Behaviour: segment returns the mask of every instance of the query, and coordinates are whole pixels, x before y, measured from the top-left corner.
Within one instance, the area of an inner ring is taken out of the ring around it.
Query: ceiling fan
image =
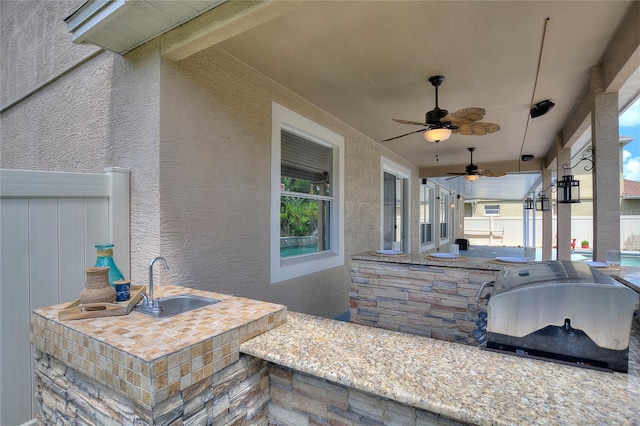
[[[475,147],[469,147],[468,150],[470,152],[471,158],[470,164],[465,167],[465,172],[450,172],[446,174],[456,175],[444,180],[450,180],[462,176],[469,181],[473,181],[477,180],[480,176],[489,177],[498,177],[506,175],[506,172],[501,172],[479,169],[477,165],[473,164],[473,152],[475,151]]]
[[[424,128],[381,141],[385,142],[400,138],[415,133],[424,132],[424,138],[429,142],[433,142],[437,143],[448,139],[451,134],[470,135],[484,135],[501,130],[498,124],[478,121],[484,117],[485,111],[483,108],[474,107],[461,109],[450,114],[447,110],[438,108],[438,88],[446,78],[440,74],[429,78],[429,82],[435,87],[435,108],[425,114],[425,123],[406,120],[396,119],[392,120],[404,124],[418,125]]]

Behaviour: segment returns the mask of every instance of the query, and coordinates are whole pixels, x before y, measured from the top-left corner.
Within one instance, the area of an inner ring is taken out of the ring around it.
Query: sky
[[[619,133],[621,137],[630,137],[635,139],[625,146],[623,152],[623,174],[625,179],[640,182],[640,97],[635,103],[622,114],[619,119]]]

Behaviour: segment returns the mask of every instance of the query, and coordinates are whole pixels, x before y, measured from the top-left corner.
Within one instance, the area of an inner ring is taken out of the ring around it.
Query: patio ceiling
[[[423,122],[425,113],[435,107],[434,90],[427,78],[439,74],[447,77],[439,89],[439,106],[452,112],[465,107],[482,107],[487,111],[483,120],[501,125],[499,132],[483,136],[453,136],[437,145],[438,161],[435,144],[426,144],[421,132],[381,144],[418,166],[422,177],[429,177],[468,198],[523,199],[539,179],[544,157],[552,163],[556,136],[563,128],[589,84],[590,69],[602,60],[633,2],[623,1],[546,2],[538,1],[497,2],[493,1],[453,2],[414,1],[335,2],[314,1],[303,3],[282,16],[221,42],[218,46],[260,72],[272,78],[377,142],[421,128],[416,126],[396,123],[392,118]],[[467,147],[476,147],[474,162],[481,168],[510,172],[503,178],[483,177],[472,183],[459,178],[444,181],[445,173],[463,170],[469,162]],[[622,89],[619,110],[624,109],[640,92],[640,80],[637,68]],[[556,105],[547,115],[531,119],[528,113],[532,105],[547,98]],[[572,151],[576,155],[590,140],[590,130],[576,136]],[[533,154],[534,162],[520,162],[521,154]],[[546,34],[541,56],[541,47],[547,18]]]
[[[554,166],[556,137],[561,131],[575,156],[590,142],[589,126],[567,126],[568,122],[584,120],[591,106],[581,99],[588,91],[592,66],[612,62],[607,91],[619,90],[619,112],[640,95],[638,2],[632,1],[290,1],[220,2],[216,0],[202,0],[203,9],[221,4],[162,36],[162,54],[175,61],[214,45],[288,88],[420,168],[420,177],[429,177],[467,198],[480,198],[489,193],[492,199],[523,199],[539,179],[541,168]],[[427,79],[435,74],[447,77],[439,88],[439,106],[452,112],[467,107],[485,108],[484,121],[500,124],[502,130],[485,136],[463,136],[455,134],[437,145],[426,143],[420,132],[387,142],[383,140],[421,128],[395,122],[391,118],[419,121],[435,106],[434,89]],[[495,178],[483,177],[472,183],[460,178],[444,180],[448,172],[462,171],[469,162],[467,147],[476,147],[473,162],[481,168],[508,172],[507,176]],[[94,40],[110,40],[113,30],[126,39],[125,28],[140,28],[140,21],[120,13],[117,27],[91,24],[86,32],[96,38],[90,42],[110,48]],[[549,98],[556,106],[545,115],[532,119],[528,113],[532,105]],[[620,47],[607,49],[621,32],[631,42],[620,62]],[[520,162],[522,153],[535,156],[534,161]],[[82,19],[82,7],[71,18]],[[133,44],[119,47],[124,52],[134,48]],[[92,7],[106,3],[102,0],[92,0]],[[174,8],[190,1],[173,1]],[[157,33],[156,22],[148,25]],[[609,61],[612,50],[617,61]],[[150,7],[155,2],[139,2]]]

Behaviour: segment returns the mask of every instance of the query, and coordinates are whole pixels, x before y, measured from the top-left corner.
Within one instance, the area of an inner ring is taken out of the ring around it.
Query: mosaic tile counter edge
[[[191,294],[219,299],[219,303],[168,318],[157,318],[134,311],[127,315],[88,319],[59,321],[58,314],[68,303],[37,309],[31,313],[31,342],[38,350],[51,356],[102,384],[123,394],[145,407],[151,408],[172,395],[210,376],[237,361],[239,357],[239,346],[244,341],[285,323],[287,314],[286,307],[281,305],[171,285],[155,287],[156,298],[182,294]]]
[[[582,424],[637,425],[640,418],[640,378],[619,373],[601,372],[489,352],[475,347],[289,312],[286,324],[243,343],[239,351],[282,366],[466,423],[485,425],[541,424],[554,425]]]

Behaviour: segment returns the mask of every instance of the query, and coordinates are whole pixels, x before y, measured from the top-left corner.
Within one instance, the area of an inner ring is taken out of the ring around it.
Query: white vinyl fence
[[[84,287],[84,268],[94,265],[96,257],[95,244],[113,243],[117,245],[116,262],[125,273],[129,273],[129,170],[109,167],[104,174],[90,174],[0,169],[0,425],[19,425],[29,421],[35,416],[33,360],[29,336],[31,309],[73,301]]]
[[[490,216],[488,217],[464,217],[465,238],[473,245],[508,246],[523,246],[523,217],[496,217]],[[640,251],[640,216],[636,215],[620,216],[621,250]],[[593,248],[593,219],[589,216],[581,216],[572,218],[571,225],[571,236],[576,239],[576,247],[580,247],[581,240],[588,240]],[[542,218],[536,218],[536,244],[539,248],[542,244]],[[552,227],[556,230],[556,221],[554,217]],[[532,227],[529,232],[533,232]]]

